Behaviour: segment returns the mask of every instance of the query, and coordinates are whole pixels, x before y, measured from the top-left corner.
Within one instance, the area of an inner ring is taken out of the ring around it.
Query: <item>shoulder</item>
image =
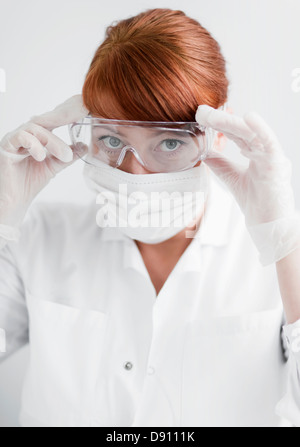
[[[204,216],[205,236],[205,242],[218,246],[230,244],[238,239],[247,237],[247,232],[245,224],[244,216],[231,192],[225,187],[213,173],[211,173],[208,198]]]
[[[268,269],[260,264],[258,251],[255,246],[247,229],[244,215],[235,199],[229,190],[217,179],[213,178],[211,184],[210,206],[207,218],[205,222],[210,243],[216,245],[223,246],[224,252],[226,252],[227,260],[231,260],[239,267],[245,266],[266,272]]]
[[[255,311],[259,309],[271,309],[281,305],[280,291],[279,291],[275,264],[262,266],[259,259],[259,254],[247,230],[244,215],[236,201],[229,190],[214,178],[212,188],[210,214],[206,220],[207,238],[214,256],[208,257],[210,263],[209,267],[213,274],[213,279],[217,280],[218,288],[223,291],[224,298],[229,307],[231,302],[236,307],[236,296],[243,297],[241,303],[244,310]]]
[[[36,202],[32,204],[27,213],[21,228],[21,233],[20,246],[26,246],[37,243],[42,245],[44,244],[48,245],[52,242],[56,241],[56,244],[63,243],[70,238],[76,238],[76,236],[86,234],[92,230],[96,230],[96,225],[95,218],[96,214],[95,201],[91,201],[86,204],[79,204],[64,202]]]

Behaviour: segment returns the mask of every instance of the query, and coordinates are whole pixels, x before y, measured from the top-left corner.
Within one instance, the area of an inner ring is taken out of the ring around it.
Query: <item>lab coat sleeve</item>
[[[28,342],[28,314],[25,299],[24,287],[15,256],[13,253],[14,251],[11,246],[12,243],[9,243],[0,250],[0,363],[17,350]]]
[[[286,388],[286,393],[282,400],[277,404],[276,411],[278,415],[286,419],[296,427],[300,427],[300,320],[292,324],[286,325],[283,328],[287,344],[289,356],[288,364],[289,363],[287,387]]]

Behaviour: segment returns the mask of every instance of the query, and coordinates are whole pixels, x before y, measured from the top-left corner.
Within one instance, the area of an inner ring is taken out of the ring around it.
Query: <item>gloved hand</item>
[[[260,254],[260,261],[264,266],[278,261],[286,256],[300,245],[300,220],[295,210],[294,196],[291,184],[291,163],[286,157],[274,133],[258,114],[251,112],[247,114],[242,118],[212,108],[206,105],[201,105],[197,110],[196,119],[199,124],[213,129],[222,133],[237,144],[241,150],[241,154],[249,159],[249,167],[245,168],[231,161],[214,150],[205,161],[211,169],[229,189],[237,201],[245,217],[245,222],[249,232]]]
[[[72,123],[88,115],[88,111],[83,106],[81,95],[76,95],[57,107],[52,111],[33,118],[27,123],[5,136],[0,143],[0,249],[5,245],[5,241],[12,240],[17,241],[20,236],[19,228],[32,201],[43,188],[61,171],[72,164],[79,158],[79,154],[75,152],[59,138],[52,133],[52,129]],[[80,157],[86,152],[87,148],[83,147]]]

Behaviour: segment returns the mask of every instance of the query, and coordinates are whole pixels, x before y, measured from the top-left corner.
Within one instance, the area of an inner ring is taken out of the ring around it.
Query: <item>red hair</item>
[[[198,106],[203,103],[217,109],[227,101],[228,81],[226,74],[226,64],[219,45],[209,32],[195,20],[186,16],[184,12],[170,9],[152,9],[118,23],[107,28],[105,39],[96,52],[86,77],[83,89],[83,101],[92,116],[114,119],[149,121],[195,121],[195,114]]]

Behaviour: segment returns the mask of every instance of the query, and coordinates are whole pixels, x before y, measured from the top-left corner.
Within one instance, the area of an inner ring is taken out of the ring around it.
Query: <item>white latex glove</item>
[[[52,133],[53,129],[72,123],[88,115],[88,111],[83,106],[81,95],[76,95],[57,107],[52,111],[33,118],[27,123],[5,136],[0,143],[0,249],[5,245],[5,241],[12,240],[17,241],[20,236],[19,228],[32,201],[43,188],[61,171],[72,164],[79,158],[77,153],[73,153],[72,149],[59,138]],[[87,150],[83,146],[81,155]]]
[[[286,157],[274,133],[259,115],[253,112],[247,113],[243,118],[203,105],[197,110],[196,119],[199,124],[213,129],[222,133],[238,145],[242,154],[249,159],[249,167],[245,168],[227,159],[218,152],[213,151],[205,162],[211,169],[231,191],[245,216],[245,222],[249,232],[260,254],[260,261],[264,266],[278,261],[286,256],[300,245],[300,220],[295,210],[294,196],[291,184],[291,163]]]

